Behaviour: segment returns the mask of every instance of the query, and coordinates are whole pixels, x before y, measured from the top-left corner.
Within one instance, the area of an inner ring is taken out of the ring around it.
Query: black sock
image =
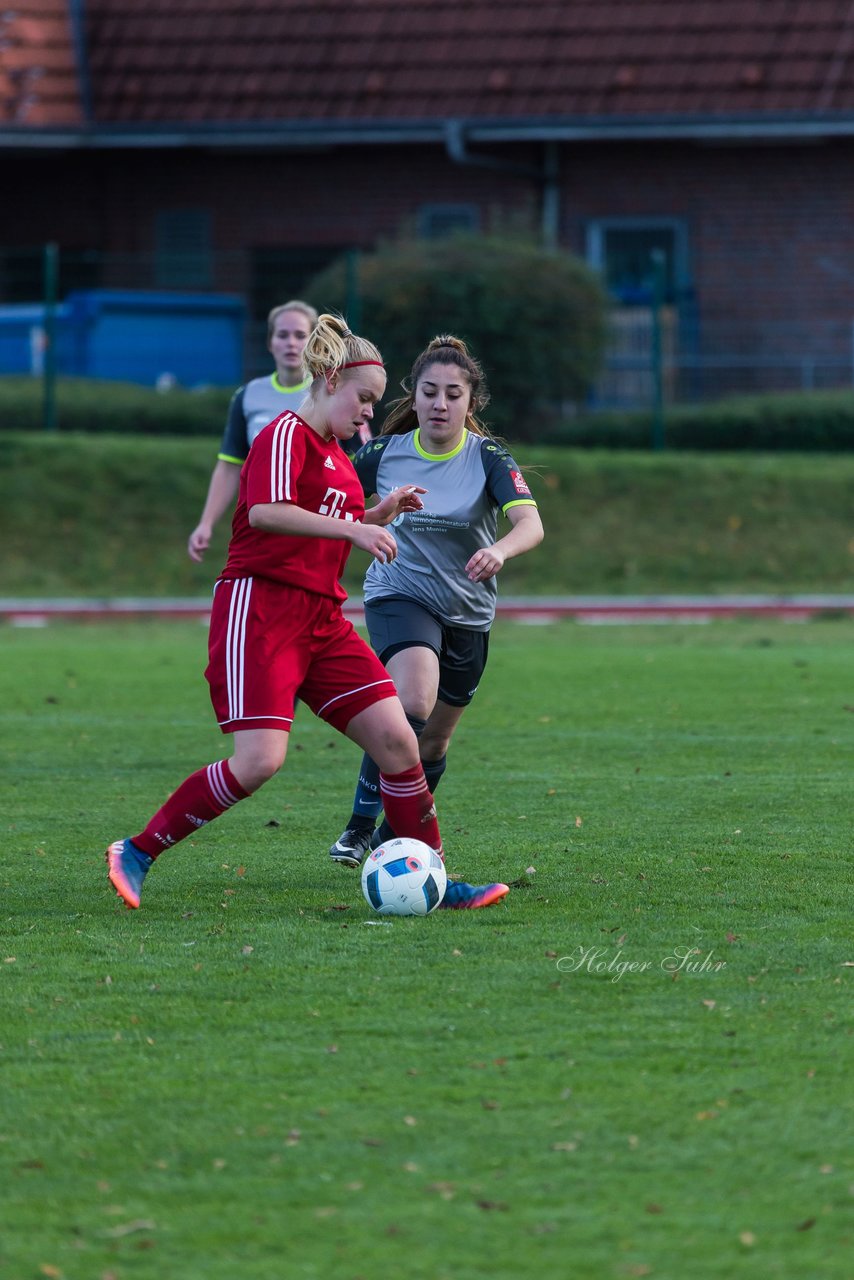
[[[423,766],[428,786],[430,790],[434,794],[445,771],[447,766],[447,757],[445,755],[434,761],[422,761]]]

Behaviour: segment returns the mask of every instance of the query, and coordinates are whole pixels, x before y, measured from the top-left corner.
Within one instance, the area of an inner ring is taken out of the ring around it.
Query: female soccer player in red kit
[[[322,315],[309,337],[304,358],[313,381],[301,415],[286,411],[260,432],[244,465],[226,566],[214,588],[206,678],[221,731],[234,735],[232,756],[196,771],[184,781],[138,835],[113,842],[106,851],[109,880],[127,907],[138,908],[144,877],[158,855],[250,795],[279,770],[284,761],[297,698],[368,753],[379,765],[382,802],[393,830],[443,851],[432,797],[419,759],[418,745],[386,669],[341,613],[346,594],[339,583],[351,546],[360,547],[384,563],[397,555],[396,541],[385,526],[402,513],[422,507],[417,487],[402,485],[366,512],[361,485],[340,443],[369,423],[386,386],[386,372],[376,346],[351,333],[340,316]],[[476,907],[490,905],[508,893],[507,885],[474,886],[449,882],[446,907]]]

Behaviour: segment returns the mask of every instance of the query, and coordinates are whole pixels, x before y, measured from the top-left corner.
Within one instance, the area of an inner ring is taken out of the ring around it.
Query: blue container
[[[73,345],[73,368],[66,371],[79,376],[155,385],[165,376],[184,386],[213,385],[234,386],[242,380],[244,305],[239,298],[221,295],[99,290],[72,292],[66,300]]]
[[[0,374],[39,374],[43,371],[45,337],[45,309],[43,304],[11,304],[0,307]],[[68,327],[68,308],[65,303],[55,308],[55,339],[59,368],[66,368],[72,360],[72,349]]]
[[[235,386],[243,380],[243,335],[245,312],[242,300],[234,296],[109,290],[74,291],[55,311],[56,369],[62,375],[131,382],[152,386],[173,381],[187,388],[208,385]],[[0,307],[0,374],[40,373],[43,365],[44,304],[21,304]]]

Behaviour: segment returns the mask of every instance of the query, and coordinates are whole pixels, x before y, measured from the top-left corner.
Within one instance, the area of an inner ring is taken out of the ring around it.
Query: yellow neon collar
[[[442,454],[430,454],[423,449],[420,442],[420,428],[416,428],[414,434],[414,446],[416,450],[424,459],[432,461],[442,461],[450,459],[454,457],[460,453],[464,447],[468,436],[468,429],[464,428],[460,441],[450,452]]]
[[[278,378],[277,372],[274,372],[271,377],[272,384],[275,390],[282,393],[291,393],[308,389],[312,380],[310,376],[306,378],[300,383],[293,386],[286,387],[281,384]]]

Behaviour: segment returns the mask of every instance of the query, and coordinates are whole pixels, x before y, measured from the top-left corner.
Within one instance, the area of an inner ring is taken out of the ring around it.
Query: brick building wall
[[[538,229],[540,192],[525,175],[452,163],[441,147],[379,147],[279,155],[269,152],[214,153],[201,150],[97,150],[51,155],[9,155],[3,164],[19,197],[0,208],[0,249],[10,251],[57,240],[67,258],[86,250],[106,254],[110,267],[101,283],[143,288],[158,246],[158,217],[175,210],[208,211],[212,269],[208,287],[259,296],[256,312],[263,309],[263,278],[277,251],[290,251],[294,280],[301,261],[313,270],[326,255],[351,246],[369,248],[380,238],[415,230],[425,205],[474,207],[481,230]],[[777,361],[839,364],[838,379],[850,381],[851,330],[854,311],[854,171],[851,143],[842,140],[813,146],[710,146],[647,143],[563,146],[560,156],[560,243],[585,257],[597,222],[669,221],[679,229],[684,255],[676,296],[682,355],[700,359],[731,351],[770,365]],[[505,150],[504,157],[533,165],[540,159],[535,148]]]

